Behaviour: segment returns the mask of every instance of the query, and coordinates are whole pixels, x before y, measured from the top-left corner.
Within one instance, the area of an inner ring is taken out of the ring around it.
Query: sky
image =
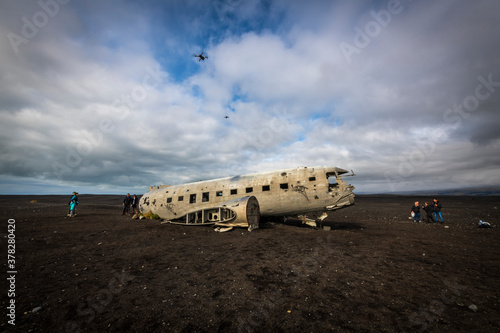
[[[97,194],[145,193],[150,185],[173,184],[302,166],[334,166],[354,171],[356,175],[346,179],[356,187],[355,193],[389,193],[500,185],[500,2],[495,0],[304,1],[284,0],[182,0],[162,1],[4,0],[0,4],[0,194],[65,194],[73,192]],[[202,52],[209,57],[203,61],[193,56]]]

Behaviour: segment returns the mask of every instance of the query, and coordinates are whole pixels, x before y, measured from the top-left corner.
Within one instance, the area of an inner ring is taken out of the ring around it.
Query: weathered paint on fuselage
[[[306,213],[339,209],[354,203],[353,186],[345,183],[340,175],[348,172],[344,169],[333,167],[300,167],[293,169],[286,169],[263,173],[245,175],[177,185],[153,187],[142,196],[139,205],[143,213],[150,211],[165,219],[172,220],[179,219],[191,212],[216,206],[237,198],[248,196],[255,196],[259,202],[261,215],[266,216],[289,216]],[[330,185],[328,177],[336,178],[336,183]]]

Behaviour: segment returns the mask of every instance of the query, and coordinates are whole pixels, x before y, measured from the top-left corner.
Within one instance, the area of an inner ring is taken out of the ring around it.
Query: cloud
[[[499,27],[495,16],[499,5],[492,1],[435,3],[400,1],[396,10],[392,2],[268,2],[219,0],[212,3],[154,1],[149,3],[118,1],[102,3],[75,1],[60,5],[53,16],[37,3],[5,3],[1,14],[0,87],[0,182],[5,185],[5,193],[29,192],[30,181],[34,192],[74,190],[74,186],[113,193],[130,188],[139,193],[154,184],[183,182],[295,166],[332,165],[354,170],[358,175],[351,180],[362,193],[491,184],[498,176],[499,139],[497,110],[500,103],[500,75],[497,56]],[[201,63],[191,55],[202,50],[210,57]],[[349,44],[358,50],[347,57],[342,45]],[[38,31],[26,36],[28,20]],[[12,43],[12,33],[25,39],[17,45]]]

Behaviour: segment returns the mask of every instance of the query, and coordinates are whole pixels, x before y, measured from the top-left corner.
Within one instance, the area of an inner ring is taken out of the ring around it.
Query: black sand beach
[[[412,196],[356,196],[356,205],[330,214],[324,222],[332,231],[310,229],[291,219],[286,224],[266,223],[250,233],[245,228],[217,234],[211,227],[189,227],[166,224],[156,220],[134,220],[121,214],[121,196],[81,195],[76,218],[66,218],[68,196],[0,196],[3,227],[0,233],[3,257],[2,317],[0,331],[15,332],[332,332],[500,332],[500,239],[497,226],[500,220],[500,197],[440,196],[445,224],[413,223],[408,219],[411,205],[415,200],[428,201],[433,198]],[[15,297],[7,297],[10,285],[7,262],[8,219],[15,220],[15,281]],[[15,326],[8,323],[8,302],[15,298]],[[490,229],[480,229],[477,225],[480,218],[495,225]]]

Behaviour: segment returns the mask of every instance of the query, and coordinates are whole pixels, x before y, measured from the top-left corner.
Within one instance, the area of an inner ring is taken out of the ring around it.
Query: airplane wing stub
[[[246,227],[250,231],[259,227],[260,217],[260,207],[258,201],[255,196],[248,196],[246,197],[238,198],[213,207],[197,210],[189,213],[179,218],[180,219],[171,220],[170,223],[188,225],[212,225],[224,227]]]

